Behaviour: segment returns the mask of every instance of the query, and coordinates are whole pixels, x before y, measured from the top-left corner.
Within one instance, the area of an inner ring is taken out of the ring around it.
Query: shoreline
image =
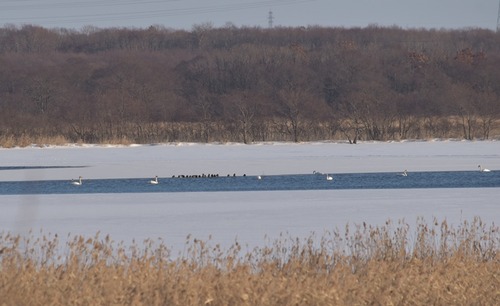
[[[358,141],[356,144],[350,143],[346,140],[335,140],[313,141],[300,142],[284,141],[254,142],[245,144],[240,142],[211,142],[207,143],[199,142],[175,142],[155,143],[139,144],[141,143],[123,144],[109,144],[87,143],[68,143],[63,145],[41,144],[33,144],[22,147],[18,146],[10,147],[4,147],[0,146],[0,150],[23,149],[31,149],[35,148],[42,149],[67,148],[94,148],[98,147],[107,148],[147,147],[150,146],[230,146],[248,146],[289,145],[309,145],[332,144],[343,144],[355,146],[365,144],[380,144],[403,143],[424,143],[447,142],[464,142],[468,143],[495,142],[500,141],[500,139],[474,140],[470,140],[458,138],[435,138],[431,139],[408,139],[396,141],[395,140],[383,141]]]

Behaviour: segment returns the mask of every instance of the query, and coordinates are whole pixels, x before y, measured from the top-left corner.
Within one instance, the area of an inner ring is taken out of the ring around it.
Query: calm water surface
[[[149,183],[152,178],[106,179],[83,179],[82,186],[76,186],[67,180],[21,181],[8,181],[0,182],[0,195],[45,194],[115,193],[177,192],[226,191],[259,191],[282,190],[323,190],[346,189],[401,189],[424,188],[471,188],[500,187],[500,171],[485,172],[473,171],[454,171],[452,172],[413,172],[404,177],[398,173],[357,173],[333,174],[333,180],[326,180],[326,175],[314,174],[277,175],[262,176],[261,180],[254,176],[248,176],[201,178],[159,178],[159,184],[153,185]]]

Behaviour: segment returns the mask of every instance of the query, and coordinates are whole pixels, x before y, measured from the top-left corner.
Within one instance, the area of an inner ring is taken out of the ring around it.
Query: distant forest
[[[355,143],[359,140],[389,140],[445,138],[482,139],[500,138],[500,33],[482,29],[447,30],[403,29],[395,27],[337,28],[312,27],[282,28],[241,28],[230,25],[220,28],[201,23],[189,31],[153,26],[147,29],[86,27],[80,30],[50,29],[28,25],[20,27],[6,26],[0,29],[0,145],[5,147],[38,143],[116,143],[207,142],[315,141],[343,140]]]

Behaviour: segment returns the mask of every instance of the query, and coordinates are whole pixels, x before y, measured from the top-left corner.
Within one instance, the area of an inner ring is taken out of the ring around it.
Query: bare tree
[[[196,106],[199,116],[199,121],[202,129],[200,131],[204,142],[208,143],[211,139],[212,127],[214,118],[215,108],[213,101],[207,96],[200,96],[196,101]]]
[[[243,139],[243,142],[246,144],[250,143],[252,140],[250,137],[252,129],[254,125],[254,120],[256,113],[256,105],[252,104],[248,101],[246,101],[246,96],[241,99],[237,99],[234,103],[234,107],[236,108],[237,117],[236,115],[238,129]]]
[[[44,114],[48,113],[52,103],[54,102],[56,92],[55,87],[49,79],[37,77],[30,83],[27,89],[28,94],[34,103],[35,109],[37,113]]]
[[[279,111],[285,119],[285,127],[288,133],[291,135],[294,142],[299,142],[300,137],[303,131],[302,130],[301,122],[302,120],[302,114],[304,111],[306,103],[308,102],[309,96],[305,89],[299,88],[294,84],[289,84],[289,86],[285,89],[280,90],[279,95],[280,108]]]

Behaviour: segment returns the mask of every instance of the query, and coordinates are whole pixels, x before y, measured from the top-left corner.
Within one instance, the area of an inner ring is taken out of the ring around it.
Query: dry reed
[[[305,239],[294,238],[284,234],[267,246],[247,251],[237,242],[227,249],[188,237],[186,251],[174,257],[163,241],[145,241],[142,245],[114,243],[109,236],[102,238],[99,233],[92,237],[67,237],[64,244],[57,235],[32,234],[24,237],[4,233],[0,234],[0,305],[358,305],[363,304],[388,305],[498,305],[500,301],[500,263],[497,255],[500,243],[499,228],[493,224],[487,225],[477,218],[452,228],[446,221],[428,223],[420,219],[413,230],[405,221],[389,222],[382,226],[371,226],[364,224],[346,227],[343,231],[324,232],[319,238],[314,234]]]
[[[47,131],[34,129],[30,132],[23,131],[19,136],[10,130],[0,131],[0,147],[7,148],[17,147],[53,145],[63,145],[69,143],[91,143],[128,145],[136,143],[204,142],[244,142],[295,141],[290,131],[289,121],[280,119],[256,121],[243,139],[241,129],[233,122],[215,121],[209,124],[202,124],[198,122],[167,122],[151,123],[140,125],[133,123],[125,123],[111,130],[107,130],[97,126],[91,128],[88,134],[76,135],[73,129],[63,128],[56,131],[51,130]],[[366,132],[364,128],[360,127],[357,141],[366,140],[377,140],[382,141],[412,139],[433,139],[437,138],[450,139],[460,139],[465,137],[459,118],[451,117],[437,118],[412,118],[411,125],[404,127],[398,122],[391,122],[385,134],[376,139],[372,139]],[[343,141],[355,135],[352,122],[343,119],[342,122],[332,121],[302,120],[300,124],[300,136],[298,141]],[[500,139],[500,119],[492,123],[487,137],[479,127],[475,126],[471,139]]]

